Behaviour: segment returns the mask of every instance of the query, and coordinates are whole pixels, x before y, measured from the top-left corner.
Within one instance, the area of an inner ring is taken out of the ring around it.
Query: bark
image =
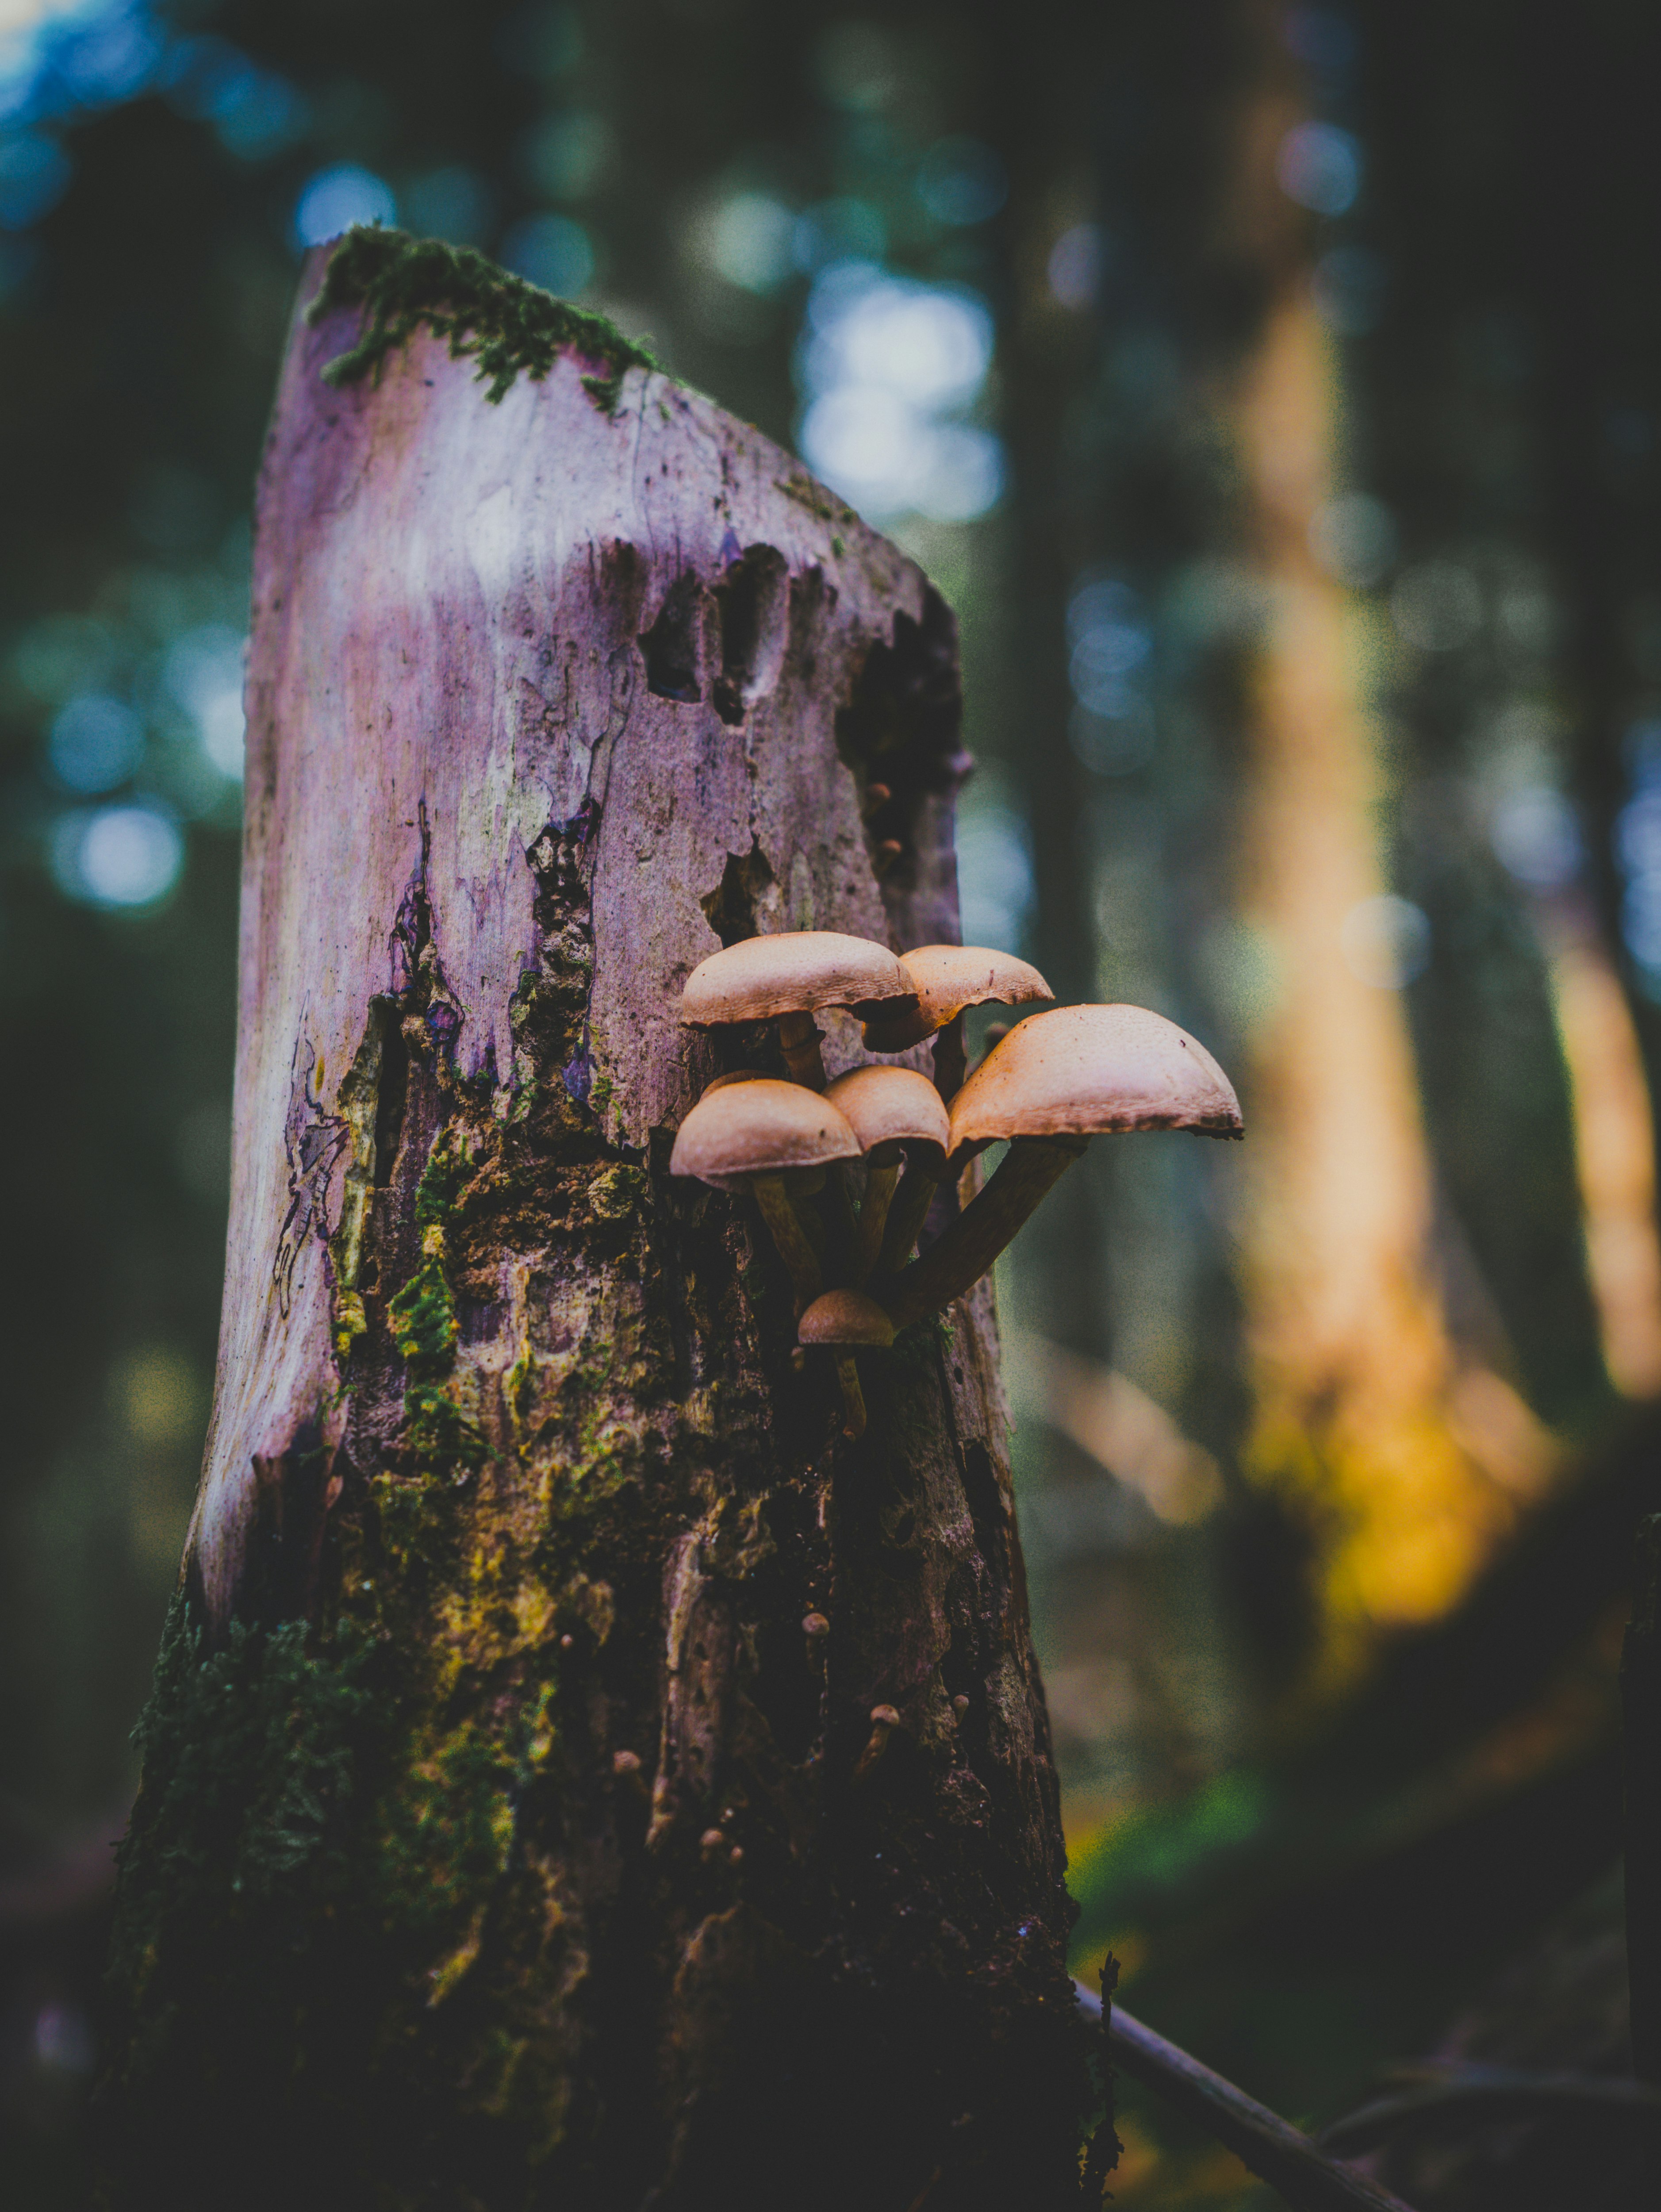
[[[961,773],[954,623],[921,573],[753,430],[581,328],[489,392],[421,314],[357,382],[324,381],[363,321],[350,296],[293,331],[260,484],[254,592],[233,1196],[216,1399],[201,1494],[143,1736],[144,1782],[123,1857],[105,2137],[112,2200],[445,2207],[1069,2203],[1085,2064],[1070,1994],[1058,1798],[1015,1525],[989,1289],[861,1364],[870,1425],[850,1444],[830,1364],[794,1369],[791,1286],[751,1202],[668,1179],[669,1133],[719,1064],[774,1066],[770,1034],[696,1038],[675,1020],[685,973],[724,939],[815,925],[910,945],[956,936],[952,791]],[[829,1073],[858,1058],[855,1025],[830,1019]],[[876,844],[897,836],[903,857],[877,878]],[[894,797],[866,822],[867,772]]]

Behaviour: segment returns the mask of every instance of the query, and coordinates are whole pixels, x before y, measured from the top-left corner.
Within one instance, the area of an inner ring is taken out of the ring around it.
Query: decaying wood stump
[[[288,348],[260,486],[255,569],[233,1190],[216,1400],[201,1496],[143,1735],[145,1780],[123,1858],[106,2136],[113,2200],[170,2205],[1037,2207],[1074,2201],[1082,2063],[1068,1984],[1058,1796],[1027,1618],[987,1297],[914,1330],[870,1376],[870,1429],[848,1444],[830,1370],[797,1371],[789,1281],[747,1202],[667,1178],[670,1133],[720,1063],[770,1066],[767,1036],[694,1037],[675,1017],[686,972],[723,939],[814,925],[909,945],[956,934],[952,792],[962,772],[954,623],[919,571],[754,431],[639,362],[610,334],[460,258],[360,234]],[[856,1027],[830,1018],[830,1072],[859,1056]],[[324,380],[369,322],[355,380]]]

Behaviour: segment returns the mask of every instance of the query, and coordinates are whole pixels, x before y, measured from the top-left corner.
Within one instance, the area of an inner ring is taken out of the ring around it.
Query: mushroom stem
[[[789,1271],[796,1293],[798,1314],[818,1296],[822,1286],[821,1266],[792,1204],[781,1173],[759,1174],[750,1177],[751,1188],[776,1246]]]
[[[843,1433],[851,1439],[857,1439],[864,1433],[867,1420],[867,1413],[859,1381],[855,1357],[851,1350],[838,1355],[836,1364],[844,1404]]]
[[[869,1166],[854,1246],[853,1285],[862,1288],[873,1272],[883,1243],[884,1234],[899,1175],[899,1163]]]
[[[939,1184],[938,1179],[929,1172],[919,1159],[913,1158],[909,1163],[895,1200],[890,1206],[879,1259],[880,1273],[895,1275],[905,1265],[917,1243]]]
[[[820,1033],[811,1014],[798,1011],[785,1013],[777,1018],[779,1042],[791,1079],[820,1092],[825,1089],[827,1079],[821,1058]]]
[[[952,1303],[990,1269],[1054,1182],[1084,1150],[1087,1139],[1076,1137],[1016,1139],[990,1182],[922,1257],[899,1274],[881,1300],[898,1329]]]
[[[965,1080],[967,1071],[967,1054],[964,1018],[961,1010],[937,1032],[933,1049],[934,1082],[942,1099],[949,1105]]]
[[[859,1235],[858,1218],[850,1171],[850,1162],[836,1162],[831,1174],[834,1187],[832,1231],[838,1278],[842,1279],[842,1271],[851,1266],[858,1247]]]

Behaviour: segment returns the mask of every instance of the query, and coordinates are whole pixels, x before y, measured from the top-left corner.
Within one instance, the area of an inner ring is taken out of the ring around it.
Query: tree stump
[[[695,1037],[676,1018],[683,977],[712,949],[758,932],[829,927],[906,945],[956,936],[952,793],[962,773],[954,620],[920,572],[755,431],[646,366],[611,332],[460,255],[356,233],[288,346],[259,488],[251,660],[233,1189],[216,1397],[201,1494],[142,1734],[144,1782],[122,1859],[105,2142],[113,2202],[461,2207],[1035,2206],[1074,2202],[1084,2062],[1070,1996],[1057,1788],[1027,1616],[987,1288],[869,1369],[870,1430],[846,1442],[832,1370],[797,1370],[790,1283],[749,1202],[668,1179],[671,1131],[720,1063],[767,1066],[765,1036]],[[860,1057],[855,1024],[830,1018],[829,1072]]]

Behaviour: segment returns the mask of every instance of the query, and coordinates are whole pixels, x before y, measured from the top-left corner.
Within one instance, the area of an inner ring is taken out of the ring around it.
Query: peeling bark
[[[613,380],[570,348],[489,404],[466,362],[420,328],[367,381],[333,391],[319,373],[357,337],[355,309],[294,325],[262,477],[257,538],[232,1226],[215,1406],[199,1503],[144,1731],[145,1781],[124,1856],[106,2136],[113,2202],[460,2207],[1073,2203],[1084,2062],[1063,1957],[1070,1916],[1044,1701],[1028,1634],[988,1288],[862,1364],[870,1426],[848,1443],[831,1365],[794,1370],[791,1286],[749,1202],[668,1179],[669,1135],[718,1065],[775,1066],[769,1031],[694,1037],[675,1020],[684,975],[712,948],[758,930],[831,927],[906,945],[956,936],[952,793],[961,776],[954,623],[921,574],[756,433],[640,367]],[[858,1028],[832,1017],[824,1051],[832,1075],[859,1058]]]

